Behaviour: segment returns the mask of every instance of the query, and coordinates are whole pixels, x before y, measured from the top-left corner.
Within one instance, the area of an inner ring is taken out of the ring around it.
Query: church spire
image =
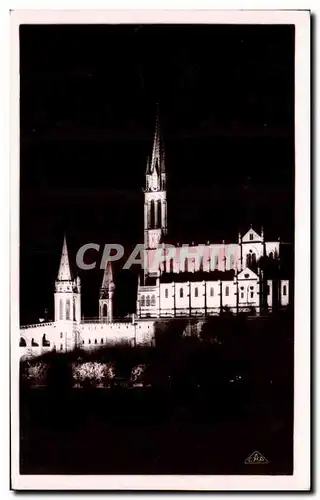
[[[147,168],[147,176],[149,174],[150,182],[154,188],[156,184],[159,191],[165,189],[165,155],[161,132],[159,112],[159,104],[157,104],[156,120],[152,152],[151,161],[148,161]]]
[[[101,288],[101,290],[109,290],[110,286],[113,285],[113,278],[112,265],[110,261],[108,261],[104,271],[104,273]]]
[[[71,275],[69,262],[67,246],[66,240],[66,236],[64,234],[64,238],[62,252],[60,261],[60,265],[58,275],[58,281],[62,281],[71,280]]]

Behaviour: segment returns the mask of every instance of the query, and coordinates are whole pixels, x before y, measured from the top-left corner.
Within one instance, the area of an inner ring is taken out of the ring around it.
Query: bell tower
[[[55,320],[57,322],[75,322],[80,323],[81,317],[81,289],[80,278],[72,279],[69,262],[68,252],[66,238],[64,235],[63,245],[58,274],[55,284],[54,302]]]
[[[159,107],[157,107],[156,123],[151,161],[147,160],[146,179],[146,185],[144,191],[144,245],[146,250],[157,248],[163,237],[167,232],[167,208],[166,185],[165,156],[161,133],[159,115]]]

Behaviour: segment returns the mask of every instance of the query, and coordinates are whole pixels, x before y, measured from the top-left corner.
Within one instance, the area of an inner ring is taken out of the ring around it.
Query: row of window
[[[148,220],[147,224],[149,229],[156,228],[160,228],[162,225],[162,215],[161,200],[152,200],[148,203],[150,203],[150,210],[148,214]]]
[[[155,295],[142,295],[140,301],[141,308],[147,306],[145,307],[155,306],[156,304],[156,299]],[[194,297],[198,297],[199,295],[199,291],[198,287],[194,287]],[[179,290],[179,297],[182,298],[184,297],[184,289],[181,287]],[[229,286],[225,286],[225,296],[229,296],[230,291]],[[214,288],[210,286],[209,293],[212,298],[214,295]],[[169,291],[166,287],[164,294],[166,299],[169,297]]]
[[[246,267],[254,267],[257,263],[257,254],[251,251],[246,255]],[[191,268],[195,267],[195,258],[186,258],[184,262],[184,271],[188,273],[189,267],[189,262]],[[234,254],[230,254],[230,267],[232,268],[235,263],[235,258]],[[174,262],[172,258],[169,262],[169,271],[172,272],[174,271]],[[214,261],[215,268],[218,268],[219,264],[219,256],[215,256]],[[199,266],[200,270],[204,270],[204,263],[202,258]],[[273,252],[269,252],[269,256],[272,260],[274,257]],[[224,257],[224,261],[228,258]],[[276,257],[276,252],[275,255]]]
[[[155,306],[156,304],[156,299],[155,295],[145,295],[147,296],[142,295],[141,298],[141,302],[140,300],[141,307],[145,307]]]
[[[145,307],[155,306],[156,302],[156,298],[155,295],[145,295],[147,296],[142,295],[140,302],[141,307]],[[248,293],[250,293],[250,298],[254,298],[254,286],[250,286],[248,289]],[[244,286],[240,286],[240,298],[243,299],[245,295],[244,290]],[[282,292],[284,297],[287,295],[287,286],[283,284]],[[229,285],[224,288],[225,296],[229,296],[230,292]],[[199,297],[199,291],[198,287],[194,287],[194,297]],[[182,298],[184,297],[184,289],[181,287],[179,290],[179,297]],[[214,288],[210,286],[209,293],[212,298],[214,295]],[[166,300],[169,296],[169,291],[167,287],[164,292]],[[270,287],[268,284],[267,290],[267,294],[270,295]]]

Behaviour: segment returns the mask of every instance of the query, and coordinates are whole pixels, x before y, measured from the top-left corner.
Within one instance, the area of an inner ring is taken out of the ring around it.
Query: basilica
[[[264,314],[278,308],[286,307],[289,302],[289,281],[287,276],[281,274],[281,259],[285,257],[285,244],[280,241],[267,241],[262,227],[258,233],[251,226],[244,235],[238,234],[233,243],[220,242],[215,244],[207,243],[185,247],[168,245],[166,258],[159,263],[158,253],[161,246],[166,249],[167,223],[167,203],[165,153],[158,115],[157,117],[151,161],[147,165],[144,195],[144,246],[146,254],[146,264],[143,276],[138,285],[137,304],[137,313],[140,318],[156,317],[171,317],[213,315],[226,311],[234,313],[247,312],[254,314]]]
[[[291,292],[288,276],[283,275],[282,268],[286,245],[281,240],[273,241],[266,239],[263,228],[248,227],[245,233],[236,235],[233,243],[218,242],[214,243],[206,242],[196,245],[172,245],[167,241],[168,227],[165,153],[159,118],[157,114],[151,159],[147,163],[144,193],[144,265],[137,284],[136,313],[127,318],[115,319],[113,313],[113,304],[115,287],[111,261],[106,264],[97,305],[98,317],[85,319],[81,311],[81,284],[79,276],[72,276],[69,260],[66,236],[64,239],[54,293],[54,319],[20,327],[20,346],[24,355],[37,355],[50,350],[65,352],[77,348],[90,349],[125,342],[134,345],[145,344],[154,345],[155,323],[163,318],[200,318],[228,313],[235,314],[266,315],[276,310],[288,308]],[[159,260],[159,250],[162,256]]]

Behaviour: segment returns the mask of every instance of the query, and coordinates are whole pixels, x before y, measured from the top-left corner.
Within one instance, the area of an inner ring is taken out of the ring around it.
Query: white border
[[[11,252],[11,312],[11,433],[12,447],[11,462],[12,489],[79,490],[104,490],[108,489],[137,490],[287,490],[308,490],[310,486],[310,283],[310,85],[310,15],[308,11],[207,11],[203,10],[173,11],[71,11],[11,11],[11,153],[10,157],[11,167],[11,230],[10,234]],[[295,407],[294,472],[293,476],[127,476],[70,476],[54,475],[28,476],[19,474],[19,409],[18,404],[19,384],[18,367],[19,351],[16,333],[19,329],[19,117],[19,23],[41,24],[45,23],[74,24],[152,23],[229,24],[295,24],[296,30],[295,74],[295,149],[296,169],[295,216]]]

